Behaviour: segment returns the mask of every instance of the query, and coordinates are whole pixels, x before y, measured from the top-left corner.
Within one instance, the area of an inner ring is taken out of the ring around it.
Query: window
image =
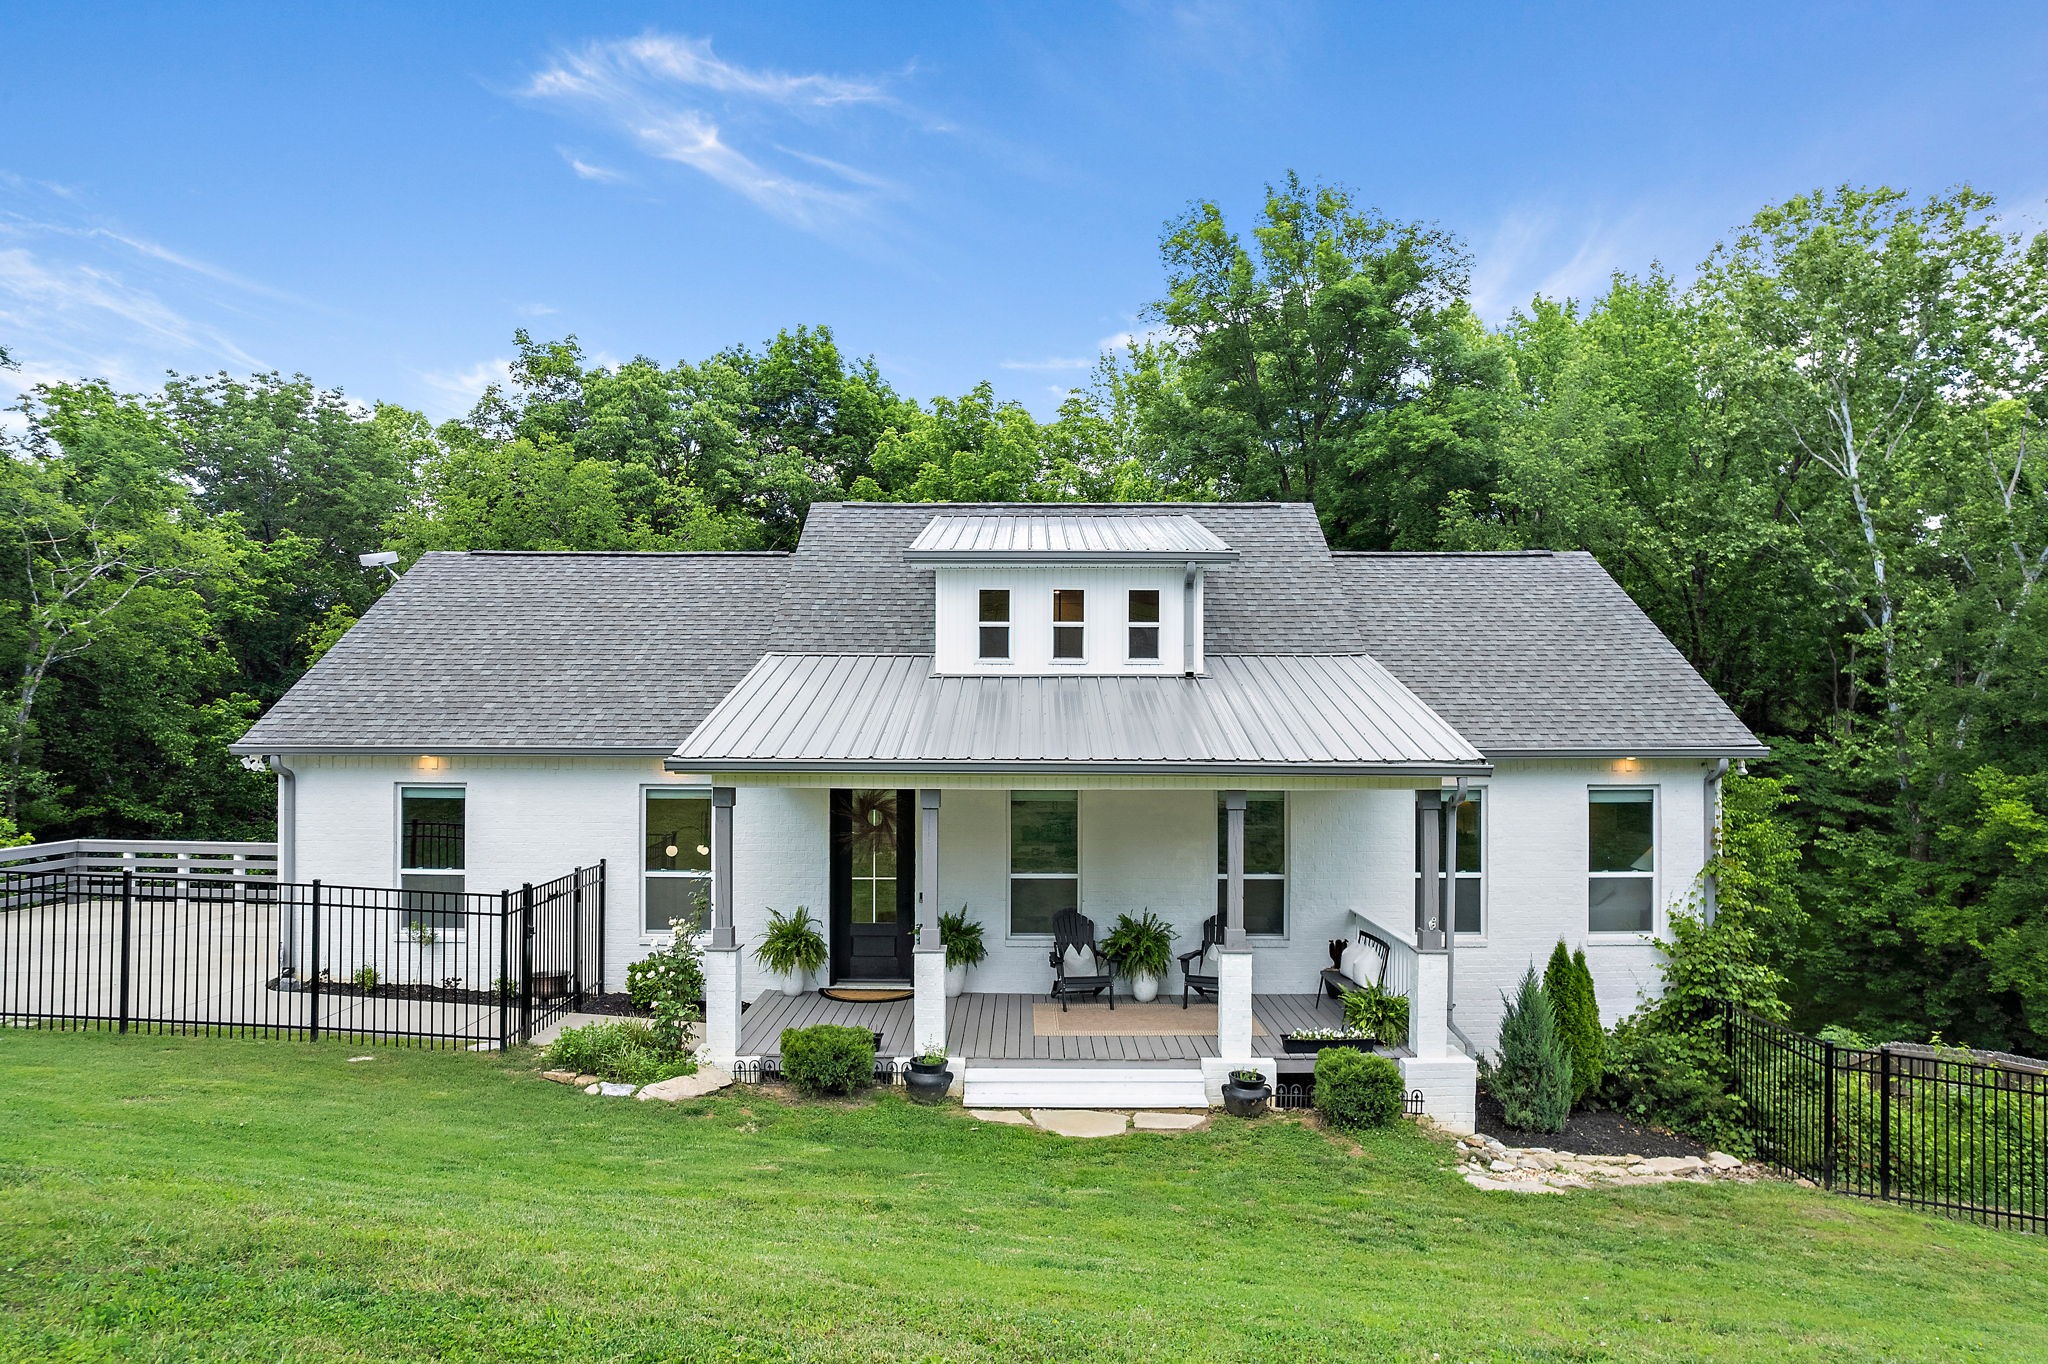
[[[1063,910],[1078,909],[1078,795],[1074,792],[1040,791],[1013,791],[1010,796],[1010,933],[1015,934],[1051,934],[1055,916]]]
[[[1010,658],[1010,591],[1003,589],[982,589],[979,593],[979,636],[978,657],[983,660],[1005,661]]]
[[[711,860],[711,809],[708,790],[650,789],[644,793],[645,849],[643,885],[643,930],[648,933],[668,933],[674,920],[683,931],[696,933],[706,926],[709,916]]]
[[[1654,794],[1646,790],[1594,789],[1589,792],[1589,931],[1597,933],[1646,933],[1654,930]]]
[[[400,788],[400,879],[403,926],[441,929],[459,926],[463,919],[466,857],[466,794],[464,788],[419,786]]]
[[[899,815],[899,802],[896,790],[854,790],[849,797],[849,857],[851,884],[851,923],[867,925],[897,923],[899,907],[897,875]]]
[[[1128,658],[1133,661],[1157,660],[1160,655],[1160,629],[1159,625],[1160,593],[1155,589],[1133,589],[1128,593]]]
[[[1285,849],[1286,839],[1285,794],[1277,792],[1248,792],[1245,818],[1244,881],[1244,931],[1250,935],[1279,936],[1285,934]],[[1222,792],[1217,794],[1217,910],[1225,909],[1228,893],[1228,815]]]
[[[1060,589],[1053,592],[1053,644],[1052,657],[1056,660],[1078,661],[1085,658],[1084,644],[1085,592],[1078,589]]]
[[[1482,790],[1468,791],[1466,801],[1458,807],[1456,835],[1457,839],[1454,902],[1454,931],[1460,934],[1476,935],[1484,933],[1483,896]],[[1422,807],[1418,807],[1416,839],[1417,924],[1424,922],[1421,903]],[[1437,818],[1433,811],[1428,817]]]

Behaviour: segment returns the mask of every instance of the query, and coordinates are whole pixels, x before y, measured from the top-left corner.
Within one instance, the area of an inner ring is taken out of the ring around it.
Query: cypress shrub
[[[1402,1076],[1398,1065],[1388,1058],[1348,1048],[1326,1047],[1318,1053],[1315,1069],[1314,1104],[1335,1126],[1358,1129],[1385,1126],[1401,1115],[1403,1108]]]
[[[784,1076],[805,1093],[815,1095],[855,1092],[872,1084],[875,1052],[874,1034],[870,1030],[834,1025],[820,1025],[783,1031],[780,1038]]]
[[[1501,1024],[1499,1062],[1488,1074],[1489,1087],[1502,1104],[1506,1123],[1523,1131],[1557,1132],[1563,1129],[1572,1104],[1572,1060],[1557,1027],[1554,1012],[1532,966],[1526,970],[1513,1000],[1502,997],[1506,1010]]]
[[[1561,938],[1552,952],[1543,976],[1542,989],[1550,1004],[1558,1034],[1571,1058],[1573,1075],[1572,1100],[1577,1103],[1598,1083],[1603,1036],[1590,978],[1581,950],[1577,962]]]

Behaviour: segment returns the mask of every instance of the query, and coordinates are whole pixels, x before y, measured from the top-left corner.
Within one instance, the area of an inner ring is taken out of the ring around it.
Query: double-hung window
[[[1281,936],[1285,934],[1286,805],[1284,792],[1248,792],[1245,814],[1244,887],[1244,930],[1248,935]],[[1217,795],[1217,910],[1224,911],[1228,894],[1228,814],[1222,792]]]
[[[1482,802],[1483,792],[1474,789],[1457,809],[1456,832],[1457,843],[1453,911],[1454,932],[1466,935],[1484,934],[1483,825]],[[1427,920],[1421,900],[1422,819],[1438,817],[1433,810],[1418,806],[1416,844],[1417,924]],[[1439,894],[1444,870],[1439,866]]]
[[[1160,592],[1156,589],[1133,589],[1128,592],[1128,631],[1127,658],[1132,662],[1155,661],[1160,657]]]
[[[1011,658],[1010,593],[1007,589],[981,589],[978,594],[978,658],[983,661],[1007,661]]]
[[[1054,918],[1063,910],[1078,909],[1078,794],[1071,791],[1014,791],[1010,793],[1010,931],[1012,935],[1052,933]]]
[[[466,855],[466,791],[460,786],[401,786],[399,871],[404,927],[407,931],[448,929],[459,926],[463,919]]]
[[[1059,661],[1080,661],[1085,659],[1085,592],[1080,589],[1058,589],[1053,592],[1052,658]]]
[[[1640,789],[1594,788],[1589,791],[1589,931],[1596,933],[1647,933],[1654,930],[1655,828],[1654,792]]]
[[[711,868],[711,807],[708,790],[651,788],[645,792],[644,819],[643,930],[649,934],[668,933],[673,925],[679,932],[698,933],[708,922]]]

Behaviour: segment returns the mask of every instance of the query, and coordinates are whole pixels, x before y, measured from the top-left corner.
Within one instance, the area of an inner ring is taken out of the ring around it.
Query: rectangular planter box
[[[1288,1054],[1311,1054],[1326,1048],[1339,1048],[1357,1050],[1370,1053],[1376,1050],[1378,1043],[1372,1039],[1304,1039],[1284,1034],[1282,1040],[1284,1052]]]

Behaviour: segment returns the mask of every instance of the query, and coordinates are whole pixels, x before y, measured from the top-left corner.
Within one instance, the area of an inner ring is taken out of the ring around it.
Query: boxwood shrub
[[[814,1095],[851,1093],[872,1084],[875,1052],[874,1036],[871,1030],[835,1025],[821,1025],[782,1031],[780,1044],[784,1077],[805,1092]]]
[[[1339,1127],[1358,1129],[1384,1126],[1400,1116],[1403,1110],[1403,1085],[1399,1067],[1392,1059],[1348,1048],[1325,1048],[1319,1052],[1315,1068],[1314,1104],[1327,1120]]]

